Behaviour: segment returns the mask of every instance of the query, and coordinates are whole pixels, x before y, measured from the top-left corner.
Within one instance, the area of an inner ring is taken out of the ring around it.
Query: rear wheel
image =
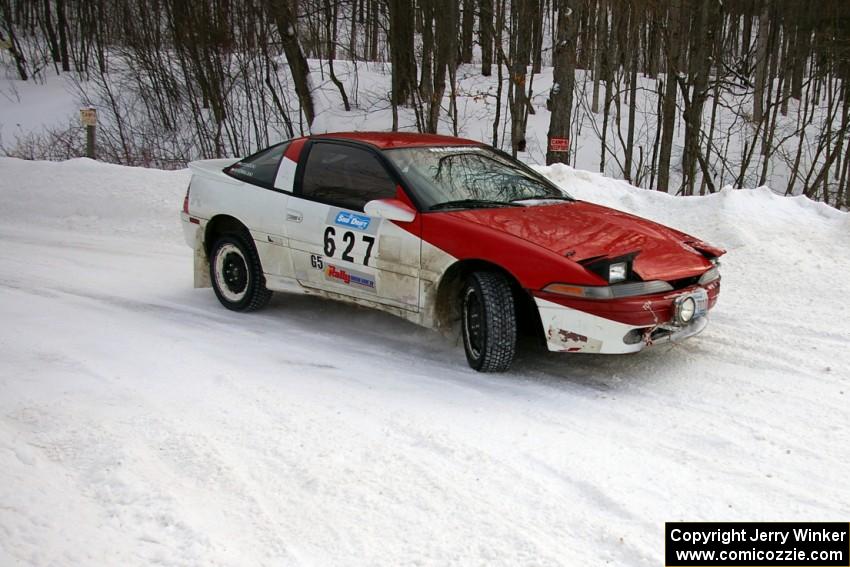
[[[210,275],[215,293],[220,302],[228,309],[242,312],[253,311],[261,308],[267,304],[272,294],[266,287],[259,259],[254,248],[239,235],[228,234],[219,238],[214,244],[210,257]]]
[[[469,276],[461,294],[462,330],[465,352],[470,366],[477,371],[486,372],[499,372],[507,370],[513,361],[516,352],[517,332],[517,323],[513,296],[509,281],[504,275],[494,272],[475,272]]]

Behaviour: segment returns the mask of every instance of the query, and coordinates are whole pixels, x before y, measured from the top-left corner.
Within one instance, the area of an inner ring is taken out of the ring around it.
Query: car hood
[[[609,208],[581,201],[565,203],[490,209],[473,209],[448,213],[470,222],[481,224],[540,246],[579,263],[598,259],[612,258],[635,253],[632,270],[644,280],[661,280],[670,281],[700,275],[712,266],[707,257],[720,256],[725,252],[686,234],[654,222]]]

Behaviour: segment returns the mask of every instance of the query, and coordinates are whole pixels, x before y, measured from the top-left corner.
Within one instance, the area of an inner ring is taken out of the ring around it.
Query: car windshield
[[[385,154],[408,181],[426,210],[508,206],[520,206],[522,201],[543,200],[572,200],[572,198],[537,173],[502,153],[485,146],[458,146],[454,147],[416,147],[385,150]]]

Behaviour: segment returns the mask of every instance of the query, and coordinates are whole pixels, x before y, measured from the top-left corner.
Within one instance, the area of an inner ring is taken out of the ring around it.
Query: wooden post
[[[96,125],[97,121],[96,110],[93,108],[89,108],[85,109],[81,109],[80,112],[81,123],[86,127],[86,157],[92,159],[96,159]]]

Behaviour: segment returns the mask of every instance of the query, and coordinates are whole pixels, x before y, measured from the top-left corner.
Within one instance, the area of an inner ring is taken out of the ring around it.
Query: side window
[[[396,194],[396,185],[374,154],[366,150],[342,144],[328,143],[315,143],[311,148],[307,160],[302,180],[302,196],[345,208],[361,211],[366,203],[374,199],[393,198]]]
[[[254,154],[234,164],[225,170],[227,174],[242,181],[259,185],[271,187],[274,183],[277,172],[278,166],[289,144],[287,143],[278,144],[260,152]]]

